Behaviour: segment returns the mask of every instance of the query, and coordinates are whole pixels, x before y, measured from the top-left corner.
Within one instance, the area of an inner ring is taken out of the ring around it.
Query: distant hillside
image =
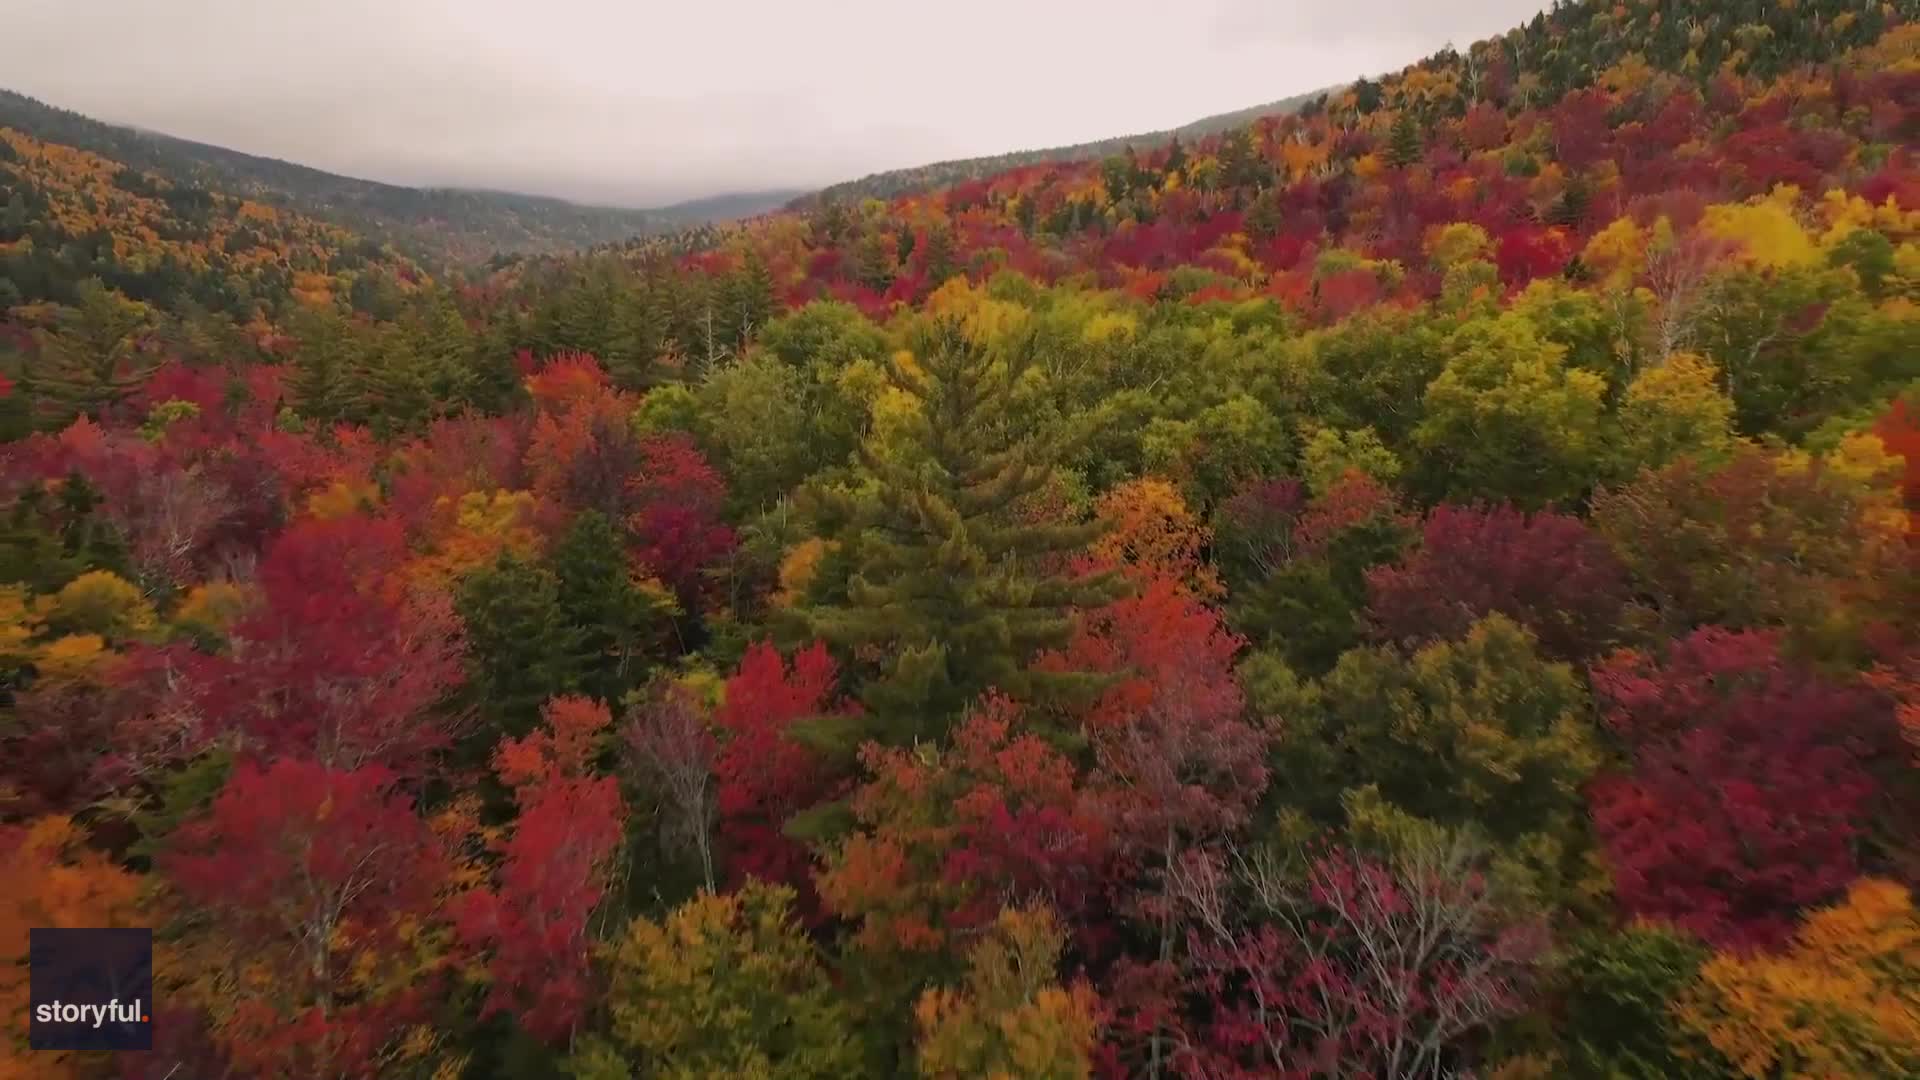
[[[800,189],[777,189],[764,191],[725,194],[681,202],[649,211],[675,227],[713,222],[726,222],[752,217],[782,208],[790,202],[808,193]]]
[[[640,234],[676,229],[703,220],[747,216],[775,207],[794,195],[789,191],[726,195],[684,203],[656,211],[583,206],[558,199],[486,191],[413,188],[345,177],[303,166],[146,131],[108,124],[0,89],[0,124],[35,138],[88,151],[180,184],[243,196],[346,226],[429,262],[472,263],[499,253],[549,253],[622,242]]]
[[[221,191],[0,125],[0,318],[48,303],[71,305],[82,295],[84,281],[96,278],[131,299],[171,310],[195,309],[245,324],[270,315],[290,299],[314,304],[351,296],[370,305],[378,294],[410,291],[426,278],[417,265],[390,247],[343,227],[244,195]]]
[[[1344,85],[1311,92],[1231,112],[1209,116],[1174,129],[1120,137],[1048,149],[1020,151],[986,157],[949,161],[880,173],[831,186],[793,201],[789,207],[800,210],[824,201],[856,201],[863,198],[889,199],[899,195],[952,186],[967,181],[990,177],[1019,167],[1044,163],[1086,161],[1123,153],[1130,147],[1143,150],[1177,139],[1192,140],[1240,127],[1261,116],[1293,113],[1308,103],[1344,89]]]

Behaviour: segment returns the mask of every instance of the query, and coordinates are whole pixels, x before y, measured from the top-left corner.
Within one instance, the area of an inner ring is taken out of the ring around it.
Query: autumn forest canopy
[[[754,219],[573,252],[436,260],[357,220],[64,141],[81,127],[0,126],[0,1039],[0,1080],[615,1078],[1900,1078],[1920,1067],[1920,5],[1911,0],[1630,0],[1562,3],[1515,30],[1212,134],[1129,146],[1098,158],[877,178]],[[30,927],[152,927],[155,1050],[108,1055],[27,1048]]]

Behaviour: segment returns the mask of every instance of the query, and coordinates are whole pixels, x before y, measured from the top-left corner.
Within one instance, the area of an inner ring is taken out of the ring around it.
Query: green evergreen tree
[[[1235,128],[1222,136],[1218,153],[1223,183],[1238,196],[1246,189],[1257,190],[1269,184],[1273,178],[1273,169],[1260,157],[1255,146],[1251,128]]]
[[[529,343],[538,356],[549,357],[566,351],[592,354],[615,378],[641,386],[646,362],[651,360],[643,334],[645,320],[634,310],[638,305],[628,273],[616,263],[598,261],[586,264],[540,302],[534,316]]]
[[[951,228],[944,224],[936,224],[928,229],[926,246],[923,257],[926,283],[929,288],[937,287],[959,272],[956,249]]]
[[[1133,188],[1134,162],[1125,154],[1114,154],[1104,159],[1101,164],[1103,183],[1110,200],[1115,202],[1125,199]]]
[[[1370,114],[1380,108],[1383,102],[1382,90],[1380,84],[1370,79],[1362,78],[1352,85],[1355,96],[1355,106],[1358,112],[1363,115]]]
[[[20,584],[37,594],[53,593],[82,573],[100,568],[130,578],[125,546],[115,528],[97,512],[104,500],[82,475],[73,472],[53,490],[34,484],[24,488],[0,524],[0,585]]]
[[[1390,133],[1388,151],[1388,162],[1396,168],[1405,168],[1418,162],[1424,153],[1421,136],[1415,120],[1410,111],[1402,109],[1395,118]]]
[[[82,415],[103,419],[152,374],[159,362],[139,356],[140,337],[147,328],[147,310],[106,287],[99,279],[90,279],[79,286],[76,306],[61,312],[57,332],[37,334],[38,354],[25,366],[20,391],[39,404],[41,426],[55,430],[63,428]]]
[[[1064,643],[1070,631],[1069,608],[1099,604],[1118,593],[1112,577],[1074,578],[1054,568],[1062,555],[1080,550],[1100,532],[1097,525],[1032,523],[1019,517],[1015,504],[1047,482],[1063,446],[1018,438],[1005,422],[1011,392],[1032,359],[1031,341],[1001,356],[968,340],[956,323],[941,321],[915,335],[912,366],[891,365],[891,384],[918,400],[921,409],[905,445],[868,442],[859,458],[874,482],[861,492],[815,488],[804,491],[802,503],[843,546],[847,575],[844,594],[798,611],[807,632],[855,656],[880,657],[859,692],[867,711],[864,723],[844,721],[815,728],[817,743],[849,750],[863,734],[894,743],[941,736],[961,709],[990,687],[1035,700],[1094,691],[1101,681],[1083,674],[1035,672],[1029,665],[1037,651]]]
[[[1687,1075],[1689,1060],[1676,1053],[1681,1033],[1672,1015],[1671,1003],[1683,998],[1711,952],[1680,930],[1655,924],[1634,924],[1615,931],[1590,930],[1576,935],[1566,951],[1567,1020],[1560,1034],[1568,1056],[1568,1074],[1581,1080],[1646,1080]]]
[[[417,360],[427,412],[431,415],[450,414],[471,403],[475,379],[474,362],[474,335],[449,293],[440,288],[419,303],[407,321],[406,327],[411,353]]]
[[[417,430],[435,413],[433,378],[428,359],[417,350],[414,336],[398,325],[380,326],[371,339],[354,355],[355,365],[350,377],[351,399],[348,414],[371,424],[381,434]]]
[[[1578,228],[1585,219],[1590,209],[1592,197],[1591,187],[1580,174],[1574,174],[1568,180],[1559,199],[1554,204],[1547,215],[1549,223],[1569,228]]]
[[[615,385],[623,390],[644,391],[661,382],[657,361],[661,348],[661,333],[642,281],[635,281],[630,288],[623,290],[614,309],[614,341],[602,362]]]
[[[654,346],[649,357],[649,378],[655,381],[673,373],[672,365],[705,353],[707,345],[708,280],[705,275],[687,275],[674,272],[670,264],[656,263],[648,268],[642,278],[641,302],[646,325],[653,336]]]
[[[1175,136],[1171,141],[1165,166],[1165,173],[1181,173],[1188,163],[1188,156],[1179,138]]]
[[[504,414],[513,407],[522,389],[522,376],[514,361],[516,350],[512,344],[512,327],[509,321],[503,319],[485,328],[476,338],[473,356],[473,373],[469,390],[470,400],[474,407],[488,414]]]
[[[565,623],[579,636],[579,649],[586,662],[579,681],[583,692],[616,705],[625,693],[641,683],[644,670],[643,652],[650,629],[661,626],[677,609],[670,594],[645,590],[633,578],[620,534],[605,515],[595,510],[580,513],[554,549],[551,559],[557,581],[556,598]]]
[[[811,230],[821,244],[830,246],[842,243],[848,236],[853,226],[850,214],[845,205],[836,199],[829,198],[824,200],[817,211],[809,220]]]
[[[894,252],[889,249],[884,234],[876,230],[870,232],[859,242],[854,251],[853,266],[855,278],[863,285],[877,292],[885,291],[891,285],[895,275]]]
[[[740,268],[727,277],[722,291],[723,337],[736,349],[743,347],[752,336],[771,319],[776,309],[775,283],[771,273],[757,252],[749,252]]]
[[[537,563],[504,554],[494,565],[471,573],[463,581],[455,602],[466,628],[469,669],[468,686],[475,708],[484,722],[478,741],[484,751],[502,735],[523,736],[537,724],[541,705],[555,695],[576,692],[581,688],[583,649],[581,628],[570,623],[560,603],[560,582],[551,571]]]

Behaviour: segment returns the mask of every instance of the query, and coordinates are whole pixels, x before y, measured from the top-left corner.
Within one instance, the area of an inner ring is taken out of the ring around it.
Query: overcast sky
[[[1529,19],[1544,0],[690,0],[669,5],[642,0],[0,0],[0,85],[88,115],[352,175],[399,183],[487,187],[642,207],[727,191],[817,186],[886,169],[1151,131],[1403,66],[1450,41],[1460,47]]]

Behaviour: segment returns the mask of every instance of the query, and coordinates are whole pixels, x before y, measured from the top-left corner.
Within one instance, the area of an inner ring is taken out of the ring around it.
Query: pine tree
[[[646,590],[633,578],[621,536],[607,517],[595,510],[580,513],[551,554],[557,583],[556,599],[565,622],[579,635],[579,648],[586,662],[580,681],[583,691],[608,703],[618,703],[624,693],[639,684],[643,662],[639,656],[649,628],[663,624],[676,605],[664,589]]]
[[[818,243],[823,246],[837,246],[847,239],[852,230],[853,224],[847,207],[836,199],[828,198],[823,200],[818,210],[810,219],[809,223]]]
[[[0,521],[0,584],[22,584],[35,593],[52,593],[87,570],[102,569],[130,577],[125,544],[100,511],[105,498],[77,471],[52,488],[35,485],[26,486]]]
[[[1116,202],[1126,199],[1132,188],[1134,172],[1134,163],[1128,155],[1116,154],[1103,159],[1101,169],[1103,183],[1110,201]]]
[[[884,234],[876,230],[868,233],[855,248],[853,262],[854,277],[860,283],[873,291],[880,292],[890,287],[895,275],[894,252],[890,250]]]
[[[1575,174],[1569,178],[1560,197],[1554,204],[1547,216],[1549,223],[1569,228],[1578,228],[1586,217],[1591,207],[1592,195],[1590,186],[1581,175]]]
[[[1402,109],[1395,118],[1390,133],[1388,153],[1389,163],[1397,168],[1405,168],[1418,162],[1424,154],[1420,132],[1410,111]]]
[[[1380,108],[1383,102],[1382,90],[1379,84],[1370,79],[1362,78],[1355,83],[1352,88],[1355,98],[1355,108],[1362,115],[1370,114]]]
[[[360,365],[357,355],[358,343],[349,324],[332,309],[302,308],[290,317],[289,324],[298,347],[294,356],[290,387],[297,412],[307,418],[327,425],[348,418],[354,396],[353,379]]]
[[[61,313],[59,332],[38,334],[38,354],[23,372],[20,392],[39,404],[43,426],[62,429],[82,414],[102,420],[151,375],[159,364],[139,357],[140,338],[148,320],[145,306],[124,299],[95,278],[79,285],[77,307]]]
[[[351,395],[348,416],[366,420],[381,434],[416,430],[428,420],[434,409],[432,379],[426,361],[416,349],[414,337],[399,326],[381,326],[368,346],[356,350],[350,379]]]
[[[522,377],[514,361],[513,327],[510,321],[503,319],[482,330],[475,338],[469,398],[474,407],[484,413],[494,415],[509,412],[522,390]]]
[[[412,354],[417,357],[429,412],[434,415],[448,414],[471,402],[474,380],[474,335],[449,293],[443,289],[438,289],[419,304],[406,324]]]
[[[560,584],[553,572],[536,563],[505,554],[495,563],[466,577],[457,598],[457,608],[467,632],[470,689],[484,723],[480,738],[483,750],[501,734],[522,737],[538,723],[540,706],[554,696],[579,690],[583,666],[581,629],[569,622],[560,602]]]
[[[661,330],[643,279],[620,295],[614,311],[614,344],[607,356],[600,359],[617,388],[637,392],[649,389],[660,381],[656,360],[661,350]]]
[[[892,385],[919,401],[920,414],[908,446],[863,446],[859,458],[874,481],[869,495],[809,488],[802,500],[848,551],[845,595],[798,611],[807,632],[860,658],[873,657],[878,670],[861,688],[866,728],[843,720],[813,732],[825,748],[845,750],[864,734],[892,743],[941,736],[961,709],[990,687],[1031,700],[1094,692],[1101,680],[1082,674],[1033,671],[1029,665],[1037,651],[1064,643],[1070,631],[1069,608],[1101,603],[1119,591],[1113,577],[1074,578],[1051,568],[1057,556],[1081,549],[1101,531],[1098,525],[1026,523],[1014,504],[1045,484],[1064,447],[1016,438],[1002,420],[1013,387],[1031,360],[1031,340],[1003,358],[967,339],[957,324],[943,321],[919,332],[910,360],[897,360],[888,371]]]
[[[1240,197],[1243,189],[1257,190],[1271,182],[1274,172],[1260,156],[1255,146],[1251,128],[1235,128],[1222,136],[1218,153],[1223,183],[1234,192],[1236,198]]]
[[[648,268],[643,278],[642,303],[645,324],[653,338],[654,350],[649,363],[664,359],[683,358],[701,351],[703,340],[701,322],[706,306],[704,292],[705,277],[673,273],[670,267],[657,264]]]
[[[775,285],[772,275],[757,252],[749,252],[740,268],[728,276],[721,289],[719,299],[724,319],[723,338],[730,346],[737,348],[745,345],[750,337],[771,318],[776,308]]]
[[[926,283],[928,287],[937,287],[959,272],[956,249],[951,228],[944,224],[936,224],[928,229],[926,245],[923,254]]]

